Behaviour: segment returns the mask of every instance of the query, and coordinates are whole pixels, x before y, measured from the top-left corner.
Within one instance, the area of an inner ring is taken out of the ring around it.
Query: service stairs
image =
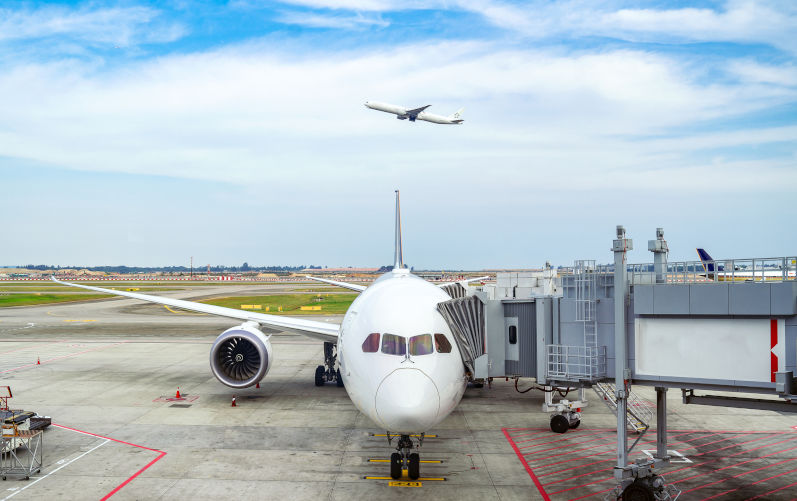
[[[638,433],[646,431],[649,427],[649,424],[655,420],[654,407],[651,403],[640,397],[632,391],[629,391],[628,402],[628,411],[626,417],[629,427]],[[616,386],[611,383],[597,383],[593,385],[593,389],[598,396],[615,415],[617,415],[617,401],[615,393]]]

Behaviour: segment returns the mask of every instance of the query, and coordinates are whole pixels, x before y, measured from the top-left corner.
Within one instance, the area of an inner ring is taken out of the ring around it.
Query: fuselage
[[[412,119],[408,114],[410,109],[404,107],[386,103],[371,101],[366,101],[365,106],[372,109],[394,114],[400,119]],[[430,113],[422,111],[416,115],[415,119],[440,124],[459,124],[464,120]]]
[[[425,432],[446,418],[458,404],[464,392],[467,381],[460,353],[446,322],[437,310],[437,304],[451,298],[438,287],[409,273],[407,269],[399,269],[382,276],[358,296],[344,317],[338,342],[338,355],[341,375],[346,389],[355,406],[381,428],[393,433],[411,434]]]

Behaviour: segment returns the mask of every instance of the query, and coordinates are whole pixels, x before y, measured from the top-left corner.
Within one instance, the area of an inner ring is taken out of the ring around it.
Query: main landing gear
[[[408,477],[413,480],[419,479],[420,473],[420,457],[418,453],[412,451],[416,448],[413,444],[410,435],[400,435],[396,448],[398,452],[392,453],[390,463],[390,478],[397,479],[401,478],[403,471],[406,467]],[[421,434],[418,443],[417,448],[421,446],[425,434]],[[388,431],[388,442],[392,443],[392,437]]]
[[[322,386],[327,382],[335,382],[338,387],[344,387],[343,382],[340,374],[340,370],[335,368],[337,355],[336,353],[337,349],[335,344],[327,342],[325,342],[324,347],[325,365],[320,365],[316,368],[315,377],[315,386]]]

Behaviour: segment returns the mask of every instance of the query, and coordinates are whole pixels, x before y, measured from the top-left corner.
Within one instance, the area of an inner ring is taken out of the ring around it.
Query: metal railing
[[[663,276],[665,284],[726,282],[733,283],[756,282],[776,282],[797,280],[797,257],[760,258],[672,262],[667,263]],[[631,285],[656,283],[655,274],[652,263],[628,265],[629,279]]]
[[[606,377],[607,364],[606,359],[606,346],[578,346],[556,345],[546,345],[547,375],[548,380],[580,382],[585,381],[594,382]]]

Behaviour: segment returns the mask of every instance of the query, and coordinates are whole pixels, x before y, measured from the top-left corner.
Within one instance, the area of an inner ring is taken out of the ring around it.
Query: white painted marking
[[[0,501],[5,501],[11,498],[17,494],[32,486],[41,481],[65,467],[97,449],[111,441],[107,439],[103,441],[103,442],[73,459],[60,466],[54,470],[43,476],[38,478],[32,482],[21,488],[17,491],[1,500]],[[57,464],[61,463],[66,459],[62,459]]]
[[[679,452],[675,450],[668,450],[667,453],[670,458],[670,463],[692,463],[692,461],[685,456]],[[653,459],[656,450],[642,450],[649,458]]]

